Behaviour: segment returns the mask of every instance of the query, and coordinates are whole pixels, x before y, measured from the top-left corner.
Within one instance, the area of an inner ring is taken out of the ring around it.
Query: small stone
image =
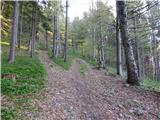
[[[123,85],[126,87],[130,87],[130,85],[128,84]]]
[[[124,107],[120,104],[117,106],[122,109]]]
[[[126,115],[125,113],[125,118],[129,119],[133,118],[129,115]]]
[[[65,91],[64,90],[60,90],[60,93],[65,94]]]
[[[122,113],[119,113],[119,118],[122,118],[123,117]]]
[[[134,113],[134,110],[130,109],[129,112],[130,113]]]
[[[139,116],[140,116],[144,115],[145,111],[138,109],[136,111],[135,109],[135,114]]]

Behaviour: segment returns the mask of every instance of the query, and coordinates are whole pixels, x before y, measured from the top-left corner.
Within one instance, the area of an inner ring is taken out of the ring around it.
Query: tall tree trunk
[[[61,44],[60,31],[59,18],[59,16],[57,16],[57,45],[56,43],[57,47],[57,51],[56,55],[58,56],[60,54],[61,48]],[[60,7],[59,5],[58,7]],[[57,15],[58,15],[58,14],[57,13]]]
[[[33,6],[32,17],[32,33],[31,46],[31,57],[34,57],[35,44],[36,34],[36,19],[37,11],[37,7],[36,2],[33,2]]]
[[[31,44],[32,34],[32,23],[29,28],[31,29],[31,32],[30,30],[28,34],[29,34],[28,49],[29,53],[31,50]]]
[[[67,58],[67,32],[68,18],[68,0],[66,0],[66,13],[65,26],[65,38],[64,51],[64,62],[66,62]]]
[[[141,63],[139,53],[139,45],[137,36],[136,27],[136,18],[137,17],[133,18],[134,32],[134,39],[130,42],[132,42],[132,46],[135,60],[136,62],[138,73],[139,78],[141,78],[141,69],[140,65]]]
[[[75,54],[75,45],[74,36],[72,36],[72,46],[73,54]]]
[[[92,39],[93,43],[93,58],[95,61],[96,57],[96,49],[95,40],[96,42],[95,37],[95,28],[93,28],[92,38],[93,40]]]
[[[45,31],[45,40],[46,46],[46,50],[48,50],[48,37],[47,28]]]
[[[159,80],[160,82],[160,51],[157,50],[160,48],[158,48],[160,44],[158,40],[156,40],[156,53],[158,54],[156,54],[157,68],[157,80]],[[158,30],[158,32],[156,36],[158,38],[160,38],[160,30]]]
[[[18,48],[22,47],[21,46],[21,39],[22,31],[23,27],[22,29],[23,21],[23,4],[24,3],[20,2],[20,8],[19,19],[18,32],[19,30],[18,35]]]
[[[125,56],[126,60],[127,72],[127,83],[131,84],[132,85],[139,85],[139,81],[138,72],[136,64],[134,57],[133,50],[131,44],[131,42],[128,37],[128,33],[127,18],[127,14],[126,5],[124,1],[117,1],[116,3],[118,8],[118,12],[117,15],[119,16],[119,20],[121,35],[122,41],[124,48]]]
[[[15,43],[17,40],[18,25],[18,21],[19,11],[19,2],[17,1],[15,1],[14,4],[13,18],[12,25],[12,30],[10,42],[10,48],[8,62],[10,63],[14,62],[15,58]]]
[[[53,43],[52,56],[54,59],[57,55],[57,37],[58,33],[57,28],[58,24],[57,26],[58,22],[57,23],[58,19],[57,16],[58,18],[57,11],[57,10],[54,11],[53,20]],[[57,1],[54,2],[54,6],[56,9],[57,5]]]
[[[116,46],[117,58],[116,56],[117,60],[117,74],[121,76],[122,76],[122,56],[121,51],[122,53],[121,48],[121,41],[120,37],[119,24],[118,16],[117,15],[116,22]],[[117,10],[118,12],[118,9]]]

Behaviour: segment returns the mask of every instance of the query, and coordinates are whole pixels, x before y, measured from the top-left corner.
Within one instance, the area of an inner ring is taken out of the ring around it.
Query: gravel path
[[[131,86],[125,85],[125,82],[119,78],[115,78],[108,76],[106,76],[104,71],[97,70],[87,67],[87,70],[84,75],[81,75],[79,71],[80,67],[78,60],[74,60],[72,65],[69,71],[65,71],[54,63],[49,59],[46,52],[42,51],[40,52],[39,57],[41,61],[44,65],[47,71],[47,75],[46,79],[48,80],[48,86],[44,96],[44,100],[37,100],[36,102],[38,110],[34,115],[28,116],[30,119],[37,120],[158,120],[158,115],[160,118],[160,94],[158,93],[148,92]],[[84,61],[80,63],[88,65]]]

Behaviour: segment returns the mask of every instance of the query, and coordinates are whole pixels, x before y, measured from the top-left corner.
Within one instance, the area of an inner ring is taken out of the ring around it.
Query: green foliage
[[[2,120],[13,120],[16,114],[16,110],[12,108],[13,109],[5,108],[2,107],[1,110],[1,116]]]
[[[84,75],[87,70],[88,70],[87,67],[87,65],[83,62],[85,61],[79,60],[76,61],[78,62],[80,66],[79,71],[81,75]]]
[[[86,60],[90,65],[97,66],[97,61],[92,58],[88,58],[90,59],[86,59]]]
[[[31,79],[25,80],[16,80],[16,81],[5,79],[3,79],[1,80],[2,84],[1,82],[2,85],[1,92],[6,95],[10,96],[19,95],[23,95],[31,93],[35,93],[36,92],[44,87],[44,83],[45,84],[43,79],[39,79],[35,80],[37,79],[29,80]]]
[[[49,47],[48,51],[48,55],[50,59],[52,56],[52,51]]]
[[[2,68],[1,72],[4,74],[12,73],[16,74],[17,79],[22,80],[27,78],[28,79],[40,77],[38,78],[44,78],[45,74],[45,70],[43,66],[40,62],[37,57],[32,58],[25,56],[17,56],[14,63],[10,64],[8,64],[7,60],[7,56],[8,55],[4,54],[2,56]]]
[[[55,58],[54,59],[52,57],[52,50],[50,49],[48,49],[48,55],[56,64],[60,66],[66,70],[70,70],[69,69],[72,63],[73,57],[73,55],[69,49],[67,52],[67,60],[65,63],[63,57],[57,56],[59,57]]]
[[[0,18],[2,26],[1,33],[2,31],[2,38],[9,38],[9,36],[11,25],[11,20],[4,17],[5,16],[0,15]]]
[[[43,42],[38,41],[36,45],[36,48],[39,50],[46,50],[45,43]]]
[[[142,80],[140,84],[141,84],[143,88],[149,90],[153,91],[160,92],[160,81],[152,80],[147,78],[145,79],[143,81]]]
[[[66,70],[70,70],[69,69],[72,63],[72,57],[71,56],[67,56],[67,61],[65,63],[63,58],[56,58],[55,57],[54,62]]]
[[[29,93],[35,92],[40,89],[44,87],[44,84],[45,70],[43,66],[38,59],[39,58],[31,58],[24,56],[17,56],[15,62],[11,64],[8,64],[7,60],[7,56],[3,54],[2,59],[2,71],[1,69],[2,74],[16,74],[16,81],[4,79],[3,78],[1,82],[2,86],[2,93],[8,95],[21,95]]]
[[[21,112],[21,110],[25,109],[30,109],[34,108],[30,105],[30,100],[32,99],[28,98],[28,96],[33,97],[34,96],[45,87],[45,78],[46,72],[43,66],[37,57],[31,58],[25,53],[29,52],[24,50],[25,49],[19,49],[21,50],[16,49],[16,58],[14,63],[10,64],[7,61],[8,56],[7,52],[8,50],[8,46],[4,45],[2,47],[2,66],[1,64],[2,69],[1,70],[2,74],[15,74],[16,76],[16,80],[11,80],[8,78],[4,79],[4,77],[1,81],[1,90],[2,94],[8,96],[9,98],[9,102],[13,102],[13,106],[10,106],[14,109],[10,109],[10,107],[5,105],[2,105],[3,108],[6,108],[4,109],[2,109],[2,116],[1,114],[2,119],[9,120],[17,119],[21,119],[22,114],[18,114],[17,110],[18,111]]]
[[[116,69],[113,67],[108,66],[107,68],[108,70],[108,75],[112,76],[116,76]]]

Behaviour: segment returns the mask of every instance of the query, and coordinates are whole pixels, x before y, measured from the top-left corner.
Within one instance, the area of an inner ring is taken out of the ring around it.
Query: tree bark
[[[133,50],[131,44],[131,42],[128,37],[128,31],[127,20],[127,16],[126,5],[124,1],[118,1],[116,2],[118,9],[119,9],[117,14],[119,17],[119,22],[121,34],[121,37],[124,48],[125,56],[126,60],[127,72],[127,83],[131,84],[132,85],[139,85],[139,81],[138,72],[136,64],[134,57]]]
[[[56,17],[58,17],[57,12],[57,10],[54,11],[53,20],[53,43],[52,56],[54,59],[57,55],[57,43],[58,29],[57,31],[58,24],[57,26],[58,22],[58,18]],[[54,2],[54,6],[56,9],[57,5],[57,1]]]
[[[34,57],[35,44],[36,34],[36,19],[37,11],[37,7],[36,2],[33,2],[33,6],[32,17],[32,33],[31,46],[31,57]]]
[[[68,61],[67,60],[67,31],[68,17],[68,0],[66,0],[66,13],[65,26],[65,38],[64,51],[64,62]]]
[[[119,24],[118,16],[117,15],[116,22],[116,46],[117,58],[116,56],[117,60],[117,75],[123,76],[122,75],[122,56],[121,52],[122,54],[121,47],[121,41],[120,37]],[[117,10],[118,12],[118,8],[116,8]]]
[[[23,7],[23,3],[21,1],[20,6],[19,20],[18,31],[19,31],[18,34],[18,47],[20,50],[21,43],[21,39],[22,31],[23,27],[22,29],[23,21],[23,10],[22,12]]]
[[[45,31],[45,36],[46,46],[46,50],[48,50],[48,37],[47,28]]]
[[[93,58],[95,61],[96,57],[96,51],[95,40],[96,42],[95,37],[95,29],[93,27],[93,34],[92,32],[93,36],[92,34],[93,40]]]
[[[14,4],[13,18],[12,25],[12,30],[10,44],[9,56],[8,61],[10,63],[14,62],[15,58],[15,44],[17,40],[18,25],[18,21],[19,11],[19,2],[17,1],[15,1]]]
[[[136,62],[138,73],[139,78],[141,79],[141,70],[142,72],[141,68],[142,70],[140,63],[141,65],[140,55],[139,54],[140,50],[139,52],[140,47],[139,49],[139,44],[137,36],[136,27],[136,19],[137,21],[136,17],[134,18],[133,18],[134,32],[134,39],[131,40],[132,44],[133,51],[135,60]]]

